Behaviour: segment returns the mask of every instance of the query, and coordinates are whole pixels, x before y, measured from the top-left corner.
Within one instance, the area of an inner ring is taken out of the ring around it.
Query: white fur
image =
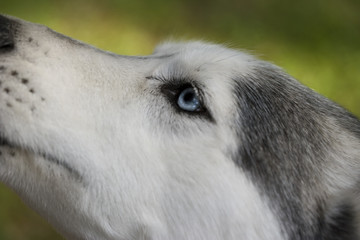
[[[284,239],[276,214],[269,206],[268,201],[238,167],[230,159],[227,152],[236,142],[229,122],[236,112],[231,94],[230,73],[238,72],[245,75],[257,64],[253,58],[240,52],[198,42],[187,44],[166,44],[159,47],[152,56],[143,58],[119,56],[100,51],[84,44],[79,44],[60,38],[43,26],[22,22],[22,26],[16,53],[0,59],[0,64],[6,67],[6,71],[0,73],[2,84],[10,89],[10,93],[0,92],[0,131],[3,137],[17,147],[1,146],[0,180],[19,193],[27,203],[47,219],[61,234],[70,239],[127,239],[186,240]],[[206,104],[211,106],[214,115],[227,117],[219,118],[215,125],[200,118],[192,118],[175,113],[169,103],[159,92],[160,81],[145,78],[149,76],[164,77],[195,77],[205,87],[209,97]],[[61,165],[43,158],[54,157],[63,162],[75,171],[71,173]],[[9,71],[18,71],[18,76],[12,76]],[[29,79],[27,84],[20,83],[22,78]],[[173,54],[169,57],[159,57]]]

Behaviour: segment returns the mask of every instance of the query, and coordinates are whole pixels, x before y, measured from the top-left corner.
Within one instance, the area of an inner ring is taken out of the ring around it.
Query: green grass
[[[48,25],[53,29],[101,48],[121,54],[140,55],[149,54],[157,43],[167,38],[182,39],[200,39],[229,45],[249,50],[263,59],[268,60],[282,67],[289,73],[311,88],[337,102],[358,116],[360,115],[360,0],[305,0],[301,1],[265,0],[218,0],[154,0],[150,1],[120,0],[105,0],[101,1],[89,0],[13,0],[0,2],[0,12]],[[22,205],[18,198],[3,186],[0,186],[0,239],[38,239],[56,239],[54,232],[50,230],[46,223],[33,212]]]

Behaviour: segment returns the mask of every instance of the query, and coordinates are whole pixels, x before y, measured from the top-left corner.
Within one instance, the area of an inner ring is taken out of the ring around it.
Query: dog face
[[[0,17],[0,54],[0,180],[16,191],[32,207],[51,222],[57,230],[70,239],[343,239],[355,239],[358,230],[360,153],[360,125],[357,119],[335,104],[311,91],[273,65],[258,60],[244,53],[219,46],[197,42],[160,45],[151,56],[137,57],[121,56],[102,51],[54,32],[48,28],[8,17]]]

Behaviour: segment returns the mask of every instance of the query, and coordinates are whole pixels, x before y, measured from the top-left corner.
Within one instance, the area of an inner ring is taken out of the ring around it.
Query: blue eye
[[[177,102],[178,106],[183,110],[193,112],[202,110],[201,109],[201,103],[198,95],[196,91],[193,87],[188,87],[181,91],[178,97]]]

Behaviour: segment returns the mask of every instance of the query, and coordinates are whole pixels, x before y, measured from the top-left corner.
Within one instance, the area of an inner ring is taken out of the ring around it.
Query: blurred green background
[[[199,39],[219,43],[224,43],[233,47],[246,49],[263,59],[268,60],[280,66],[303,83],[342,105],[360,117],[360,0],[308,0],[296,1],[274,0],[150,0],[146,1],[126,0],[104,0],[100,1],[88,0],[0,0],[0,12],[16,16],[34,22],[45,24],[57,31],[101,48],[121,54],[134,55],[143,55],[151,53],[156,44],[166,39]],[[35,213],[23,205],[13,192],[0,185],[0,240],[21,240],[62,239]]]

